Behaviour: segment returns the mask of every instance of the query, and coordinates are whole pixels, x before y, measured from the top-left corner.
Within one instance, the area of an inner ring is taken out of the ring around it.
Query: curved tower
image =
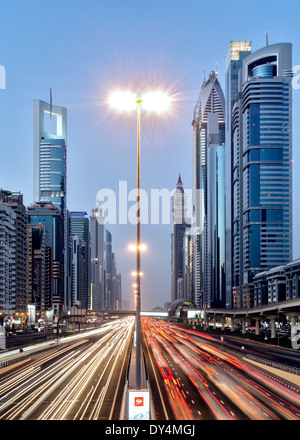
[[[198,100],[194,110],[193,120],[194,144],[194,198],[193,202],[195,222],[194,241],[193,249],[194,259],[194,300],[199,307],[209,307],[213,302],[214,293],[206,282],[211,278],[208,274],[212,267],[208,263],[207,249],[211,249],[211,243],[207,243],[208,231],[207,227],[208,201],[208,161],[209,145],[220,146],[224,146],[225,142],[225,100],[223,92],[217,77],[216,72],[210,71],[208,80],[204,79]]]

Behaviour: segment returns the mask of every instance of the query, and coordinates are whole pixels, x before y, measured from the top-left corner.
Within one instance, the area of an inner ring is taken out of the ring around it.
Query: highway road
[[[150,383],[155,381],[153,392],[154,405],[161,399],[162,403],[156,407],[156,418],[174,420],[300,420],[300,397],[298,393],[253,367],[244,360],[244,352],[236,346],[231,347],[222,345],[211,335],[183,329],[175,325],[149,318],[142,318],[142,325],[145,341],[145,350],[149,373]]]
[[[134,323],[134,317],[129,317],[109,323],[85,335],[76,335],[65,342],[38,355],[32,356],[32,360],[25,365],[4,373],[0,375],[0,419],[5,420],[118,420],[121,407],[124,384],[132,338]]]

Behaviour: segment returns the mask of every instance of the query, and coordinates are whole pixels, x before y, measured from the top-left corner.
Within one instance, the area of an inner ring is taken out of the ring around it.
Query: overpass
[[[300,299],[296,299],[252,308],[234,309],[209,308],[197,309],[186,308],[182,309],[187,313],[187,319],[197,318],[201,320],[204,328],[207,328],[210,321],[212,321],[215,326],[218,321],[221,322],[222,329],[224,330],[225,324],[225,318],[231,318],[231,331],[234,331],[234,325],[236,319],[242,322],[242,333],[246,333],[246,321],[253,320],[255,321],[256,333],[258,336],[260,329],[260,319],[270,320],[271,334],[271,338],[276,338],[275,320],[279,320],[279,318],[284,316],[289,318],[291,329],[291,336],[293,336],[293,328],[296,326],[298,318],[300,315]]]

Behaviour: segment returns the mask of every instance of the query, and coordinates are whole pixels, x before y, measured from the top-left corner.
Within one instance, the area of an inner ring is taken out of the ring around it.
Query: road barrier
[[[4,368],[11,365],[15,364],[19,362],[21,362],[29,358],[30,355],[29,354],[25,354],[21,356],[19,356],[15,358],[0,362],[0,369]]]
[[[259,357],[254,355],[249,354],[245,357],[247,358],[263,364],[268,366],[276,368],[290,373],[295,374],[300,376],[300,368],[294,367],[284,364],[270,360]]]

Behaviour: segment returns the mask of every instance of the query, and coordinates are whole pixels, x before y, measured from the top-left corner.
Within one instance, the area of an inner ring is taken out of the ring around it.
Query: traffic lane
[[[280,385],[272,383],[272,380],[263,375],[257,375],[253,370],[249,369],[252,375],[251,380],[255,379],[258,382],[253,384],[259,391],[257,395],[255,388],[250,390],[252,394],[250,399],[249,389],[245,389],[245,378],[242,374],[237,378],[233,378],[235,382],[241,382],[233,388],[231,384],[230,392],[236,394],[236,397],[242,395],[243,409],[253,418],[263,419],[264,418],[271,418],[278,419],[278,413],[282,418],[295,419],[299,419],[298,408],[293,403],[299,404],[299,396]],[[156,325],[157,332],[173,343],[176,339],[187,344],[188,339],[190,344],[194,342],[198,347],[206,350],[206,357],[213,359],[216,364],[221,360],[229,361],[230,364],[242,372],[248,368],[245,363],[240,361],[240,356],[230,357],[216,348],[215,344],[213,344],[214,338],[208,335],[202,340],[199,339],[199,333],[192,331],[188,331],[182,332],[177,326]],[[229,385],[229,378],[224,376],[218,385],[220,387],[225,384]],[[212,380],[217,378],[220,373],[225,374],[222,370],[211,375]],[[190,341],[189,335],[197,334],[195,341]],[[264,385],[268,385],[269,391],[259,386],[260,382]],[[272,388],[278,395],[273,392],[269,393]],[[169,332],[172,326],[173,333]],[[190,353],[188,359],[191,360]],[[285,401],[287,397],[289,402]]]
[[[206,338],[199,342],[201,339],[192,332],[191,333],[191,338],[195,343],[199,347],[203,350],[214,356],[216,360],[222,360],[225,368],[229,368],[237,374],[239,379],[242,381],[242,385],[245,386],[246,380],[251,382],[252,387],[250,391],[254,395],[262,402],[267,402],[267,404],[272,406],[274,412],[282,417],[292,419],[299,419],[299,412],[300,402],[298,393],[284,386],[267,375],[257,371],[243,361],[242,356],[231,355],[229,350],[224,351],[219,349],[216,344],[212,344],[212,339],[209,337],[209,344]],[[272,396],[272,400],[273,401],[268,397]],[[259,394],[257,394],[257,390],[259,390]],[[264,410],[265,413],[269,411]]]
[[[75,363],[80,361],[80,357],[84,354],[86,360],[89,354],[88,349],[94,345],[89,342],[89,345],[81,350],[77,350],[73,345],[59,350],[58,358],[55,361],[54,365],[52,364],[50,359],[44,359],[44,364],[41,369],[41,365],[34,365],[38,368],[38,372],[35,371],[34,383],[32,382],[32,378],[26,379],[27,380],[22,391],[22,382],[18,388],[18,402],[13,394],[9,395],[9,393],[13,393],[17,390],[6,391],[6,399],[10,398],[13,403],[7,401],[2,403],[1,407],[2,411],[2,415],[5,418],[27,418],[33,415],[33,419],[38,416],[33,414],[44,401],[48,402],[47,400],[49,395],[54,391],[52,387],[58,388],[68,376],[71,380],[76,371],[76,367],[80,365]],[[64,350],[64,356],[69,356],[69,358],[65,357],[62,364],[60,361],[59,354],[61,354]],[[22,381],[22,372],[21,372],[18,379],[20,382]],[[107,337],[107,334],[105,337],[101,338],[101,345]],[[93,336],[92,338],[100,340],[98,336]],[[40,399],[37,405],[34,399]],[[70,349],[73,349],[72,353],[67,353]],[[3,414],[3,409],[6,409],[6,414]],[[47,365],[46,361],[49,361],[51,365]],[[7,387],[7,382],[2,385]],[[46,389],[47,390],[46,394],[42,392]],[[30,399],[28,399],[28,393],[30,393]],[[74,354],[74,349],[78,351]],[[11,408],[6,408],[10,404]],[[18,405],[21,409],[17,409]],[[11,382],[14,380],[11,377]],[[81,343],[77,341],[76,344]]]
[[[151,389],[152,409],[152,420],[173,420],[173,413],[170,405],[168,399],[167,393],[163,383],[163,380],[150,348],[144,334],[142,334],[142,343],[143,351],[145,358],[146,365]]]
[[[270,360],[292,366],[293,367],[300,368],[300,351],[296,350],[281,348],[275,345],[259,343],[257,343],[248,339],[239,339],[229,335],[222,335],[215,335],[197,331],[193,331],[194,333],[199,335],[199,337],[209,338],[211,341],[215,341],[216,344],[221,343],[224,347],[228,347],[239,352],[243,345],[248,354],[259,355]],[[187,329],[181,329],[183,332]],[[275,337],[274,342],[278,340]],[[221,342],[221,336],[222,336],[223,340]]]

